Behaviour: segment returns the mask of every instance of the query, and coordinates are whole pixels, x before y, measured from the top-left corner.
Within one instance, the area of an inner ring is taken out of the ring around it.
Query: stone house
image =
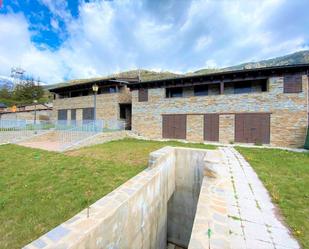
[[[309,64],[293,65],[237,70],[148,81],[140,81],[136,78],[105,78],[93,80],[86,80],[73,84],[58,87],[49,90],[54,93],[53,112],[53,118],[69,122],[77,120],[94,120],[94,93],[91,86],[97,85],[99,89],[96,98],[96,119],[114,123],[125,122],[127,129],[131,129],[136,134],[153,139],[182,139],[199,142],[245,143],[268,144],[276,146],[295,147],[303,147],[308,125],[308,78]]]
[[[53,110],[53,119],[69,122],[74,122],[84,120],[104,120],[110,128],[116,128],[125,125],[126,129],[131,129],[131,94],[127,86],[128,83],[138,80],[135,78],[101,78],[103,79],[85,80],[81,80],[76,83],[49,89],[50,92],[54,93]],[[94,99],[94,92],[92,88],[94,85],[98,86],[98,91],[96,95],[96,101]],[[96,102],[96,108],[94,107]]]
[[[268,144],[276,146],[297,147],[303,147],[308,125],[308,76],[309,64],[281,66],[220,72],[216,73],[142,82],[135,82],[128,84],[132,94],[132,131],[140,135],[155,139],[167,138],[172,139],[183,139],[200,142],[209,141],[228,143],[245,143]]]
[[[13,120],[17,119],[24,120],[34,120],[34,119],[38,120],[47,121],[51,120],[52,108],[52,103],[37,103],[39,104],[34,105],[36,104],[18,105],[15,109],[15,111],[12,107],[8,107],[6,108],[1,112],[0,113],[0,119],[5,120]]]

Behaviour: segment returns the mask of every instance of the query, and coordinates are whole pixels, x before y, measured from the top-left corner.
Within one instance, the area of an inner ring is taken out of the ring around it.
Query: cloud
[[[43,6],[47,7],[51,13],[50,24],[54,31],[62,38],[60,46],[55,49],[50,48],[50,44],[39,44],[32,39],[34,34],[45,28],[37,23],[31,23],[23,13],[12,13],[0,14],[0,74],[8,74],[11,66],[21,66],[33,74],[50,83],[58,82],[67,79],[90,77],[109,74],[119,71],[138,68],[155,68],[159,70],[168,70],[176,72],[187,72],[206,67],[222,67],[249,61],[273,57],[307,48],[309,43],[309,35],[306,30],[309,25],[309,18],[306,12],[309,6],[307,1],[270,0],[252,1],[213,1],[209,0],[179,1],[175,0],[159,1],[101,1],[97,0],[88,2],[79,1],[78,16],[73,17],[67,1],[61,0],[39,0]]]

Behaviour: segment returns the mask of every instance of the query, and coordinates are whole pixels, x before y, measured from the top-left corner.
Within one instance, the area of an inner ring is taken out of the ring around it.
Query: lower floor
[[[69,123],[73,123],[79,121],[86,121],[101,120],[110,123],[117,123],[121,122],[124,123],[126,129],[129,130],[131,129],[131,104],[127,103],[119,103],[117,107],[113,108],[106,109],[104,112],[104,108],[97,108],[91,107],[77,108],[79,107],[69,109],[63,108],[54,110],[54,119],[63,122]]]
[[[137,134],[151,138],[176,139],[184,139],[190,141],[200,142],[207,141],[225,143],[240,143],[269,144],[274,146],[287,147],[303,147],[306,135],[308,124],[308,118],[307,113],[303,112],[259,112],[225,113],[211,113],[161,114],[160,116],[152,117],[149,115],[141,116],[133,114],[133,131]]]

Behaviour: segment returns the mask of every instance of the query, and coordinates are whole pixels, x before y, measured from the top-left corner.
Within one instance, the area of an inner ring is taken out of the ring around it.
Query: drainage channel
[[[74,249],[85,248],[97,249],[101,248],[116,249],[188,249],[203,180],[204,160],[208,150],[197,149],[165,147],[150,154],[148,168],[125,183],[81,212],[26,246],[27,249],[41,248],[45,249],[66,248]]]

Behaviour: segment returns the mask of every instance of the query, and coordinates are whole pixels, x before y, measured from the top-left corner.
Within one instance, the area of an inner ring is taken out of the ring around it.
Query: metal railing
[[[35,123],[33,120],[0,120],[0,144],[7,143],[15,143],[30,139],[34,137],[50,131],[56,132],[54,139],[60,144],[61,150],[70,147],[75,144],[81,141],[97,134],[101,132],[105,132],[121,130],[125,129],[125,122],[120,121],[116,120],[77,120],[79,121],[73,120],[69,121],[65,120],[51,121],[41,121],[37,120]]]
[[[54,127],[52,123],[45,121],[38,121],[34,123],[34,121],[32,120],[0,120],[0,144],[7,143],[15,143],[23,140],[33,136],[39,135],[53,128]]]

